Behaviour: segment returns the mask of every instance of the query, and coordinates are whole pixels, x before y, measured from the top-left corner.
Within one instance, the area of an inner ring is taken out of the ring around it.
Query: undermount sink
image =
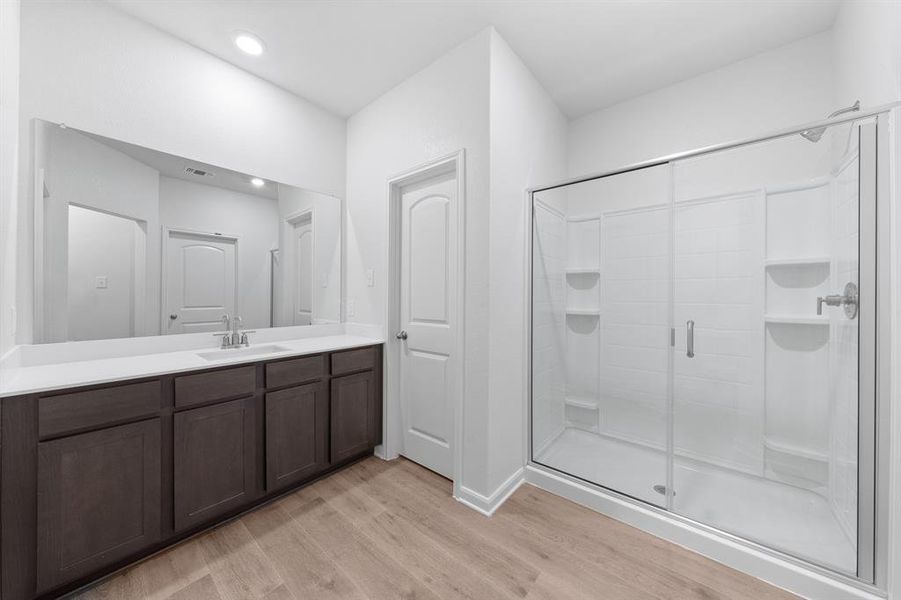
[[[214,361],[225,360],[237,357],[259,355],[286,351],[290,348],[278,345],[269,344],[265,345],[231,349],[224,349],[206,352],[200,352],[196,355],[208,361]]]

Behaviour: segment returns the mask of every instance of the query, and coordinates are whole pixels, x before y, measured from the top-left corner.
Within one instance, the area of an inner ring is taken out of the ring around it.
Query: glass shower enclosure
[[[655,163],[532,191],[531,462],[741,538],[747,542],[872,583],[874,574],[875,397],[875,117],[831,125],[817,142],[799,132]]]

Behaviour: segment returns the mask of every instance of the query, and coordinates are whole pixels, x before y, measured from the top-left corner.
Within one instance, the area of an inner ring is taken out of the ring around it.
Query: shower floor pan
[[[856,550],[836,518],[826,498],[810,490],[697,463],[675,460],[673,509],[678,514],[733,534],[845,573],[853,574],[856,568]],[[664,508],[666,499],[661,493],[666,483],[666,456],[663,452],[602,436],[583,430],[567,428],[535,458],[536,462]]]

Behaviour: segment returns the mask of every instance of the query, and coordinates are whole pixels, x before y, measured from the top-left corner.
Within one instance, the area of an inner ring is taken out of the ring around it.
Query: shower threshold
[[[674,513],[844,573],[853,573],[856,568],[856,551],[825,497],[813,491],[758,477],[677,458],[674,465],[673,488],[679,492],[672,497]],[[568,427],[535,458],[536,462],[660,507],[666,507],[665,487],[659,484],[666,478],[667,460],[664,452]],[[663,487],[663,496],[654,486]]]

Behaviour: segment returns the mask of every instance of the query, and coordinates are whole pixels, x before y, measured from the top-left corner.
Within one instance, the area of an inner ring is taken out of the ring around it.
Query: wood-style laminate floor
[[[430,599],[519,600],[523,599],[696,600],[778,600],[794,598],[791,594],[527,484],[519,489],[492,518],[486,518],[452,499],[450,482],[404,459],[388,462],[371,457],[243,517],[168,550],[80,594],[79,598],[210,600]]]

